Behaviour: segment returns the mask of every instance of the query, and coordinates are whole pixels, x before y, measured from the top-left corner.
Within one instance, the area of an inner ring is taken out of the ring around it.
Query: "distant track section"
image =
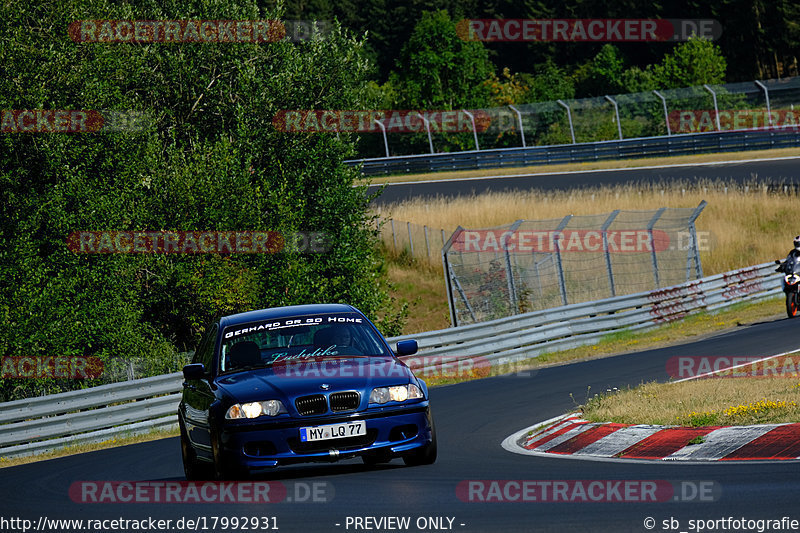
[[[705,153],[718,153],[800,147],[800,132],[795,128],[765,130],[744,130],[724,132],[711,132],[584,143],[442,153],[387,157],[345,161],[349,165],[360,166],[362,173],[367,176],[492,168],[522,167],[526,166],[672,156]]]
[[[507,176],[492,176],[490,170],[485,177],[392,183],[385,186],[381,195],[373,200],[374,205],[390,204],[419,198],[436,197],[452,198],[490,192],[542,190],[547,191],[566,190],[578,188],[611,186],[633,184],[672,183],[681,181],[691,183],[706,180],[721,180],[743,183],[754,181],[772,186],[795,185],[800,183],[800,157],[770,159],[639,167],[633,168],[577,171],[550,173],[523,174]],[[376,194],[383,185],[375,185],[368,188],[368,194]]]

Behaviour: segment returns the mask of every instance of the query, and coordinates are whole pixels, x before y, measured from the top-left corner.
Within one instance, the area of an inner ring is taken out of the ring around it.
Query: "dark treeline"
[[[368,32],[368,47],[377,68],[372,77],[380,83],[388,81],[391,71],[401,68],[402,49],[425,11],[446,10],[454,21],[466,18],[607,18],[716,19],[724,30],[717,42],[729,65],[726,81],[730,82],[783,77],[798,74],[797,50],[800,46],[800,4],[789,0],[677,0],[669,2],[656,2],[580,0],[557,1],[549,0],[443,0],[436,2],[428,0],[294,0],[286,3],[286,19],[337,19],[346,27],[356,32]],[[566,72],[574,72],[597,55],[604,43],[486,43],[490,59],[498,73],[507,67],[513,73],[536,73],[540,66],[552,62]],[[616,45],[627,65],[643,68],[658,61],[676,45],[671,43],[621,43]],[[274,4],[274,0],[261,0],[262,7]]]

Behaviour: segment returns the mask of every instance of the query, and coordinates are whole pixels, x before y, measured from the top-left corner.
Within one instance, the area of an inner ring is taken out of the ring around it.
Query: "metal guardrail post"
[[[755,80],[754,83],[758,86],[764,91],[766,103],[768,120],[769,121],[769,125],[771,128],[773,124],[772,121],[771,110],[769,96],[768,88],[759,80]]]
[[[721,131],[717,99],[715,91],[712,90],[709,85],[705,84],[703,86],[707,91],[711,93],[715,112],[715,122],[717,131]]]
[[[651,252],[653,271],[654,274],[655,288],[660,288],[660,279],[658,269],[658,264],[653,235],[653,227],[666,209],[666,207],[661,207],[655,214],[649,222],[647,228]]]
[[[432,154],[436,153],[434,151],[431,134],[430,129],[430,124],[427,118],[425,118],[422,114],[418,113],[417,112],[417,116],[419,116],[423,121],[426,127],[427,134],[429,143],[430,153]]]
[[[474,117],[471,113],[464,109],[461,110],[470,118],[472,126],[472,129],[475,145],[476,150],[479,151],[480,149],[478,141],[475,122]]]
[[[517,115],[520,130],[522,145],[522,147],[526,147],[526,143],[525,138],[523,125],[522,120],[522,116],[519,110],[510,104],[509,106]]]
[[[568,300],[565,282],[560,246],[560,232],[567,226],[573,215],[567,215],[562,220],[557,227],[555,231],[554,242],[556,257],[556,266],[559,280],[560,290],[563,305],[568,305]]]
[[[608,242],[608,237],[607,233],[608,229],[620,212],[620,210],[614,210],[601,227],[603,243],[603,248],[606,264],[610,287],[610,294],[612,297],[616,296],[615,285],[612,266],[610,256]]]
[[[384,142],[385,149],[385,153],[387,158],[390,157],[386,128],[382,122],[375,119],[373,119],[373,123],[374,121],[380,128],[381,129]]]
[[[665,123],[667,131],[667,136],[671,136],[671,129],[669,123],[668,110],[666,100],[664,96],[657,90],[652,91],[662,102],[664,113]]]
[[[510,259],[510,253],[507,244],[507,240],[504,232],[501,244],[504,250],[505,261],[510,304],[511,304],[510,308],[514,314],[520,314],[519,305],[516,288],[516,285]],[[523,221],[524,220],[517,220],[509,230],[512,237],[514,234]]]
[[[700,261],[698,241],[697,239],[695,222],[708,203],[704,199],[697,207],[689,220],[689,224],[692,241],[692,247],[689,252],[690,254],[693,250],[695,266],[695,274],[698,279],[703,277],[702,265]],[[687,274],[687,282],[688,280],[688,272]],[[687,267],[688,265],[688,258],[687,260]]]
[[[569,123],[572,141],[572,144],[576,144],[576,141],[572,119],[570,107],[560,99],[556,102],[565,108],[567,112],[568,121]]]
[[[616,120],[618,129],[619,139],[623,141],[623,136],[621,128],[621,124],[618,106],[616,101],[612,98],[606,94],[605,99],[606,99],[613,104],[614,107]]]

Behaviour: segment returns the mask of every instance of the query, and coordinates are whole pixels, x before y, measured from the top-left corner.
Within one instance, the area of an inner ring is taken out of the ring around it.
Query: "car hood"
[[[218,378],[216,383],[232,401],[238,403],[276,399],[288,401],[287,407],[299,396],[348,390],[355,390],[369,394],[374,387],[397,385],[415,382],[413,374],[405,364],[394,357],[327,357],[275,363],[272,367],[241,371]]]

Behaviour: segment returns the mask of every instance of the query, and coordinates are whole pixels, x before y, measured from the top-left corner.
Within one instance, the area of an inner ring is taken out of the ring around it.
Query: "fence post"
[[[618,128],[619,139],[623,141],[623,137],[621,127],[620,117],[617,103],[614,99],[607,95],[606,94],[605,99],[606,99],[613,104],[614,107],[616,120]]]
[[[452,328],[453,327],[457,326],[457,322],[456,311],[454,303],[451,274],[451,272],[447,256],[452,240],[458,234],[459,230],[458,228],[446,243],[443,242],[441,253],[443,269],[443,274],[445,279],[447,298]]]
[[[526,144],[522,119],[521,113],[514,106],[510,105],[508,106],[517,114],[521,137],[522,145],[522,147],[526,147]]]
[[[694,258],[696,279],[702,278],[703,276],[702,266],[700,261],[699,250],[696,232],[695,222],[708,203],[704,199],[694,211],[689,221],[689,227],[692,243],[692,245],[687,252],[687,282],[689,279],[689,265],[690,257]]]
[[[715,112],[715,121],[716,127],[718,132],[721,131],[719,116],[718,106],[716,94],[707,84],[702,85],[707,91],[711,93]]]
[[[613,272],[609,251],[607,230],[613,222],[620,212],[620,210],[614,210],[601,227],[603,243],[603,248],[606,264],[610,287],[610,296],[612,297],[616,296]]]
[[[381,129],[385,147],[385,153],[387,158],[389,158],[390,157],[387,137],[386,129],[382,122],[375,119],[373,119],[373,123],[374,121],[380,128]]]
[[[455,305],[455,301],[452,287],[454,285],[464,303],[467,310],[470,314],[473,323],[477,321],[473,310],[456,276],[448,259],[447,255],[453,243],[464,230],[460,225],[457,228],[444,245],[442,249],[442,254],[444,273],[448,295],[448,303],[450,307],[451,322],[454,327],[458,326],[458,318]]]
[[[576,144],[576,139],[575,137],[573,123],[569,106],[560,99],[556,102],[565,108],[567,112],[568,120],[570,128],[571,136],[572,140],[572,144]]]
[[[393,219],[388,219],[390,220],[391,230],[392,230],[393,248],[394,252],[397,253],[397,246],[395,230],[394,221]]]
[[[464,109],[461,110],[469,117],[471,121],[473,134],[476,150],[476,152],[480,150],[479,146],[474,117],[471,113]]]
[[[755,80],[754,83],[760,87],[764,91],[766,102],[767,114],[769,122],[769,126],[772,127],[772,120],[770,104],[768,88],[759,80]]]
[[[430,259],[430,249],[428,235],[427,227],[425,224],[423,227],[424,231],[424,235],[426,247],[426,250],[428,259]]]
[[[417,117],[418,115],[423,121],[425,125],[427,133],[429,143],[430,153],[434,155],[434,150],[432,140],[429,121],[423,115],[419,113],[417,113]]]
[[[556,264],[559,281],[560,289],[563,305],[567,305],[568,303],[562,260],[560,249],[560,232],[567,226],[573,215],[566,215],[559,224],[555,231],[556,232],[554,240],[555,250],[557,260]]]
[[[410,221],[408,222],[407,223],[407,230],[409,238],[411,256],[413,259],[414,255],[414,251],[412,234],[410,225]]]
[[[515,314],[519,314],[519,304],[516,289],[516,285],[511,264],[509,249],[506,243],[507,239],[505,237],[501,237],[501,245],[504,249],[507,279],[509,294],[509,299],[511,304],[510,309]],[[512,237],[516,231],[523,221],[524,220],[517,220],[511,227],[509,231]]]
[[[666,127],[667,131],[667,136],[671,136],[671,130],[669,122],[668,111],[666,100],[664,96],[657,90],[653,90],[652,92],[661,99],[663,107]]]
[[[648,224],[647,228],[651,252],[652,262],[655,284],[655,289],[660,288],[660,280],[658,268],[657,256],[654,243],[653,232],[653,227],[666,209],[666,207],[661,207],[655,214]]]

